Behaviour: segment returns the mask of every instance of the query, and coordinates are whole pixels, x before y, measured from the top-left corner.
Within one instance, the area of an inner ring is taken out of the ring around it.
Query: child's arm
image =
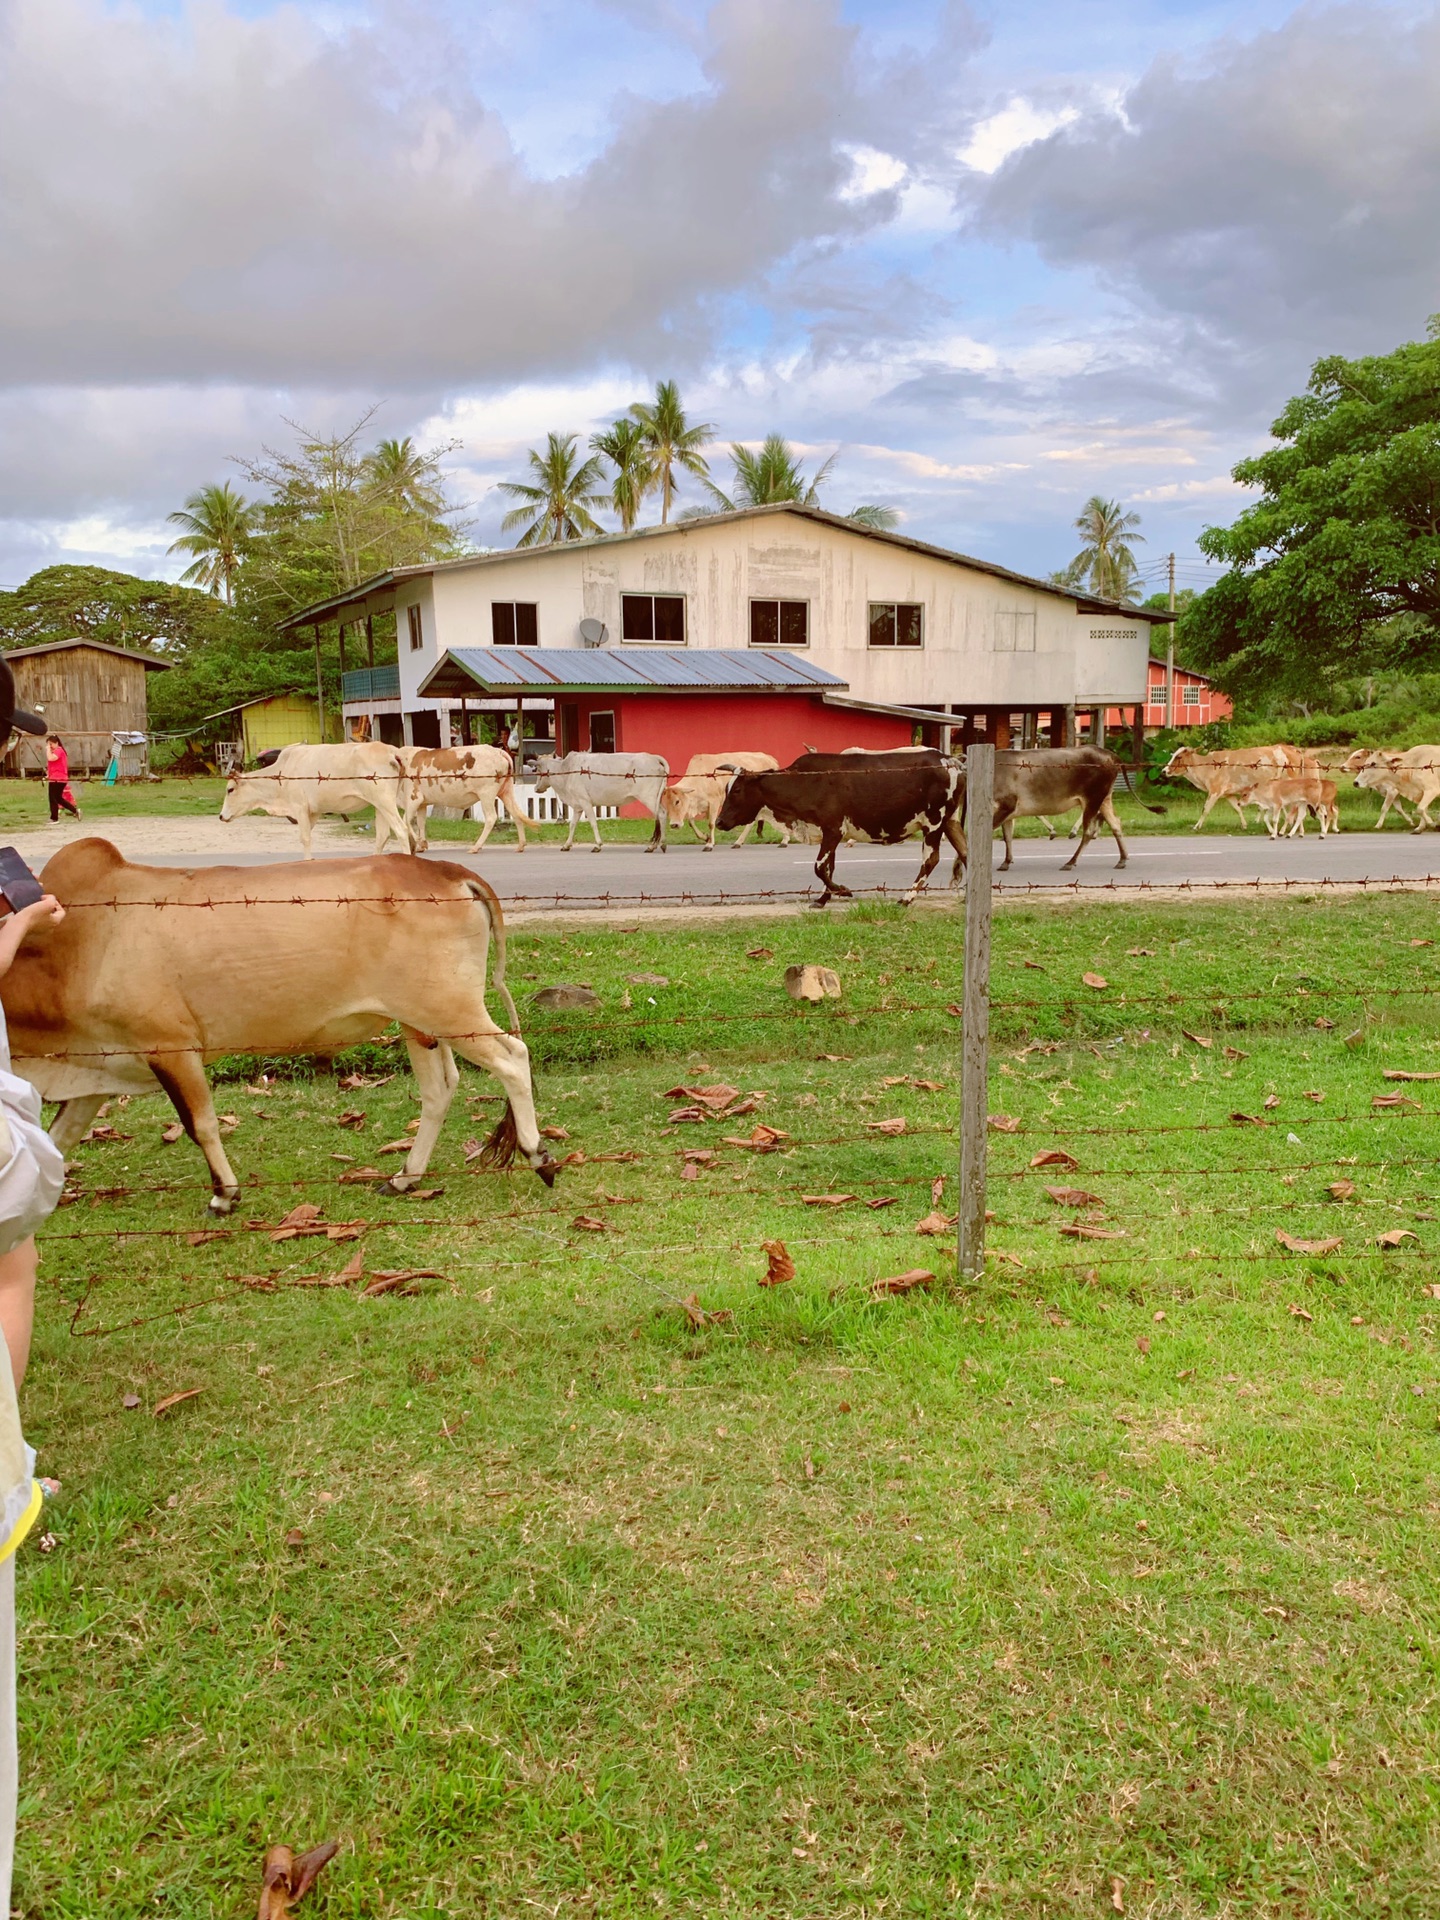
[[[65,910],[54,896],[47,894],[40,900],[0,920],[0,976],[7,972],[20,945],[31,930],[41,926],[58,926],[65,916]]]

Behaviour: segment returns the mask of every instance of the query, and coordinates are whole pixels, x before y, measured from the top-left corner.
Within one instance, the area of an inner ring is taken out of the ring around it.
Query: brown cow
[[[1298,748],[1283,742],[1259,747],[1215,750],[1203,753],[1185,745],[1175,750],[1163,771],[1165,776],[1185,779],[1208,797],[1191,831],[1199,831],[1215,806],[1224,798],[1238,814],[1243,828],[1248,825],[1245,809],[1252,789],[1261,780],[1316,771],[1317,763]]]
[[[1124,764],[1105,749],[1088,747],[1019,750],[1001,749],[995,755],[993,827],[1003,832],[1006,852],[998,871],[1007,871],[1013,863],[1013,821],[1018,817],[1042,817],[1081,806],[1079,845],[1061,870],[1070,870],[1095,834],[1102,819],[1110,826],[1120,852],[1117,868],[1124,868],[1129,857],[1111,795],[1116,780],[1124,770]],[[1163,813],[1164,808],[1143,803],[1150,812]]]
[[[86,837],[61,849],[44,868],[43,884],[67,909],[65,922],[26,939],[1,987],[15,1070],[62,1108],[50,1131],[62,1150],[79,1140],[107,1094],[164,1091],[211,1168],[214,1213],[229,1213],[240,1190],[221,1142],[205,1064],[231,1054],[332,1055],[400,1023],[420,1093],[421,1119],[410,1153],[389,1186],[402,1193],[421,1179],[460,1078],[451,1049],[495,1075],[508,1097],[505,1113],[486,1146],[490,1164],[509,1165],[517,1147],[548,1186],[556,1172],[537,1131],[528,1054],[505,981],[505,933],[498,900],[487,883],[457,865],[397,855],[251,868],[161,869],[129,864],[107,840]],[[485,1007],[486,968],[493,941],[495,982],[512,1027],[502,1033]]]

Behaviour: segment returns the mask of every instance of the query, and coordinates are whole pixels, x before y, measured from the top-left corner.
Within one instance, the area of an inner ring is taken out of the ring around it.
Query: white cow
[[[324,745],[286,746],[265,769],[234,774],[228,779],[219,818],[226,823],[254,811],[291,819],[299,828],[304,859],[312,858],[311,841],[314,819],[326,815],[349,815],[374,806],[377,855],[392,837],[404,853],[412,850],[404,818],[401,784],[405,769],[398,750],[385,744],[352,743]]]
[[[1354,774],[1357,788],[1369,788],[1380,792],[1386,797],[1377,826],[1382,824],[1391,804],[1398,806],[1402,798],[1416,806],[1417,817],[1410,831],[1419,832],[1435,824],[1430,818],[1429,809],[1440,797],[1440,745],[1421,745],[1402,752],[1367,752],[1359,749],[1343,763],[1343,770]]]
[[[516,825],[519,851],[525,849],[524,815],[513,786],[514,766],[512,756],[502,748],[482,745],[445,748],[400,747],[393,750],[401,757],[406,772],[402,785],[406,822],[415,853],[428,849],[427,818],[429,806],[478,807],[483,825],[471,851],[482,849],[498,819],[501,801]]]
[[[663,796],[668,826],[677,829],[688,821],[697,839],[702,838],[699,822],[706,822],[709,830],[703,850],[714,850],[716,824],[735,771],[776,771],[780,763],[772,756],[759,752],[742,751],[693,754],[684,774],[667,788]],[[769,816],[763,814],[741,831],[732,845],[743,846],[753,826]],[[781,833],[781,845],[789,845],[791,830],[772,820]]]
[[[635,801],[655,816],[655,829],[645,851],[666,850],[664,794],[669,777],[668,761],[656,754],[576,752],[562,756],[544,755],[536,760],[535,792],[552,791],[569,812],[569,833],[561,851],[572,850],[578,820],[588,817],[594,837],[594,852],[602,848],[596,809],[607,806],[619,807]]]

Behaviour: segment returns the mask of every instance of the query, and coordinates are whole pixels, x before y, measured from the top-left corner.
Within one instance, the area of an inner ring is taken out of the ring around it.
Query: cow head
[[[703,808],[698,794],[681,782],[666,786],[662,795],[662,806],[667,825],[672,828],[679,828],[689,819],[698,817]]]
[[[763,788],[765,776],[742,769],[735,776],[728,790],[716,824],[719,831],[729,831],[753,824],[766,804]]]
[[[537,794],[551,790],[552,776],[564,770],[562,757],[553,755],[540,755],[534,760],[535,788]]]
[[[227,780],[219,818],[226,823],[254,811],[279,812],[285,817],[282,801],[282,784],[277,776],[251,772],[231,775]]]
[[[1194,764],[1199,757],[1194,749],[1187,746],[1181,746],[1175,750],[1163,770],[1163,775],[1168,777],[1174,774],[1182,774],[1186,769]]]

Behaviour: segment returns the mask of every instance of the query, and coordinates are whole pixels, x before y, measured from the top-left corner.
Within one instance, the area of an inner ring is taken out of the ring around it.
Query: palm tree
[[[599,488],[604,474],[598,456],[580,462],[577,452],[577,435],[550,432],[544,452],[533,449],[527,455],[534,483],[500,482],[498,490],[522,503],[504,515],[502,530],[525,526],[517,545],[526,548],[603,532],[589,510],[607,505],[607,497]]]
[[[891,506],[875,503],[856,505],[846,517],[858,525],[869,530],[886,532],[893,531],[900,525],[901,513]]]
[[[1145,538],[1134,530],[1140,526],[1140,514],[1123,510],[1121,504],[1095,495],[1089,498],[1074,524],[1085,544],[1061,575],[1056,576],[1058,584],[1085,586],[1098,597],[1121,602],[1134,598],[1138,569],[1131,545]]]
[[[820,507],[819,490],[825,483],[839,452],[831,455],[820,467],[808,481],[793,450],[781,434],[768,434],[758,453],[739,443],[732,443],[730,453],[734,472],[733,499],[707,480],[707,489],[721,510],[790,503],[808,507]],[[870,530],[891,531],[899,522],[897,510],[877,503],[856,506],[846,518]]]
[[[187,498],[184,508],[168,515],[168,523],[185,529],[167,551],[193,555],[192,563],[181,576],[182,582],[207,590],[233,606],[236,579],[259,511],[227,482],[205,486]]]
[[[667,524],[676,489],[677,466],[704,480],[708,474],[708,465],[701,450],[713,440],[716,431],[711,423],[688,423],[675,381],[657,382],[654,402],[635,402],[628,411],[643,431],[649,471],[649,486],[659,486],[662,503],[661,525]]]
[[[438,518],[446,509],[438,471],[439,454],[421,454],[410,435],[400,440],[384,439],[364,458],[363,467],[367,482],[376,492],[388,496],[396,505],[426,518]]]
[[[645,428],[635,418],[621,417],[601,432],[591,436],[590,447],[609,460],[615,470],[610,499],[625,532],[633,530],[644,496],[655,484]]]

